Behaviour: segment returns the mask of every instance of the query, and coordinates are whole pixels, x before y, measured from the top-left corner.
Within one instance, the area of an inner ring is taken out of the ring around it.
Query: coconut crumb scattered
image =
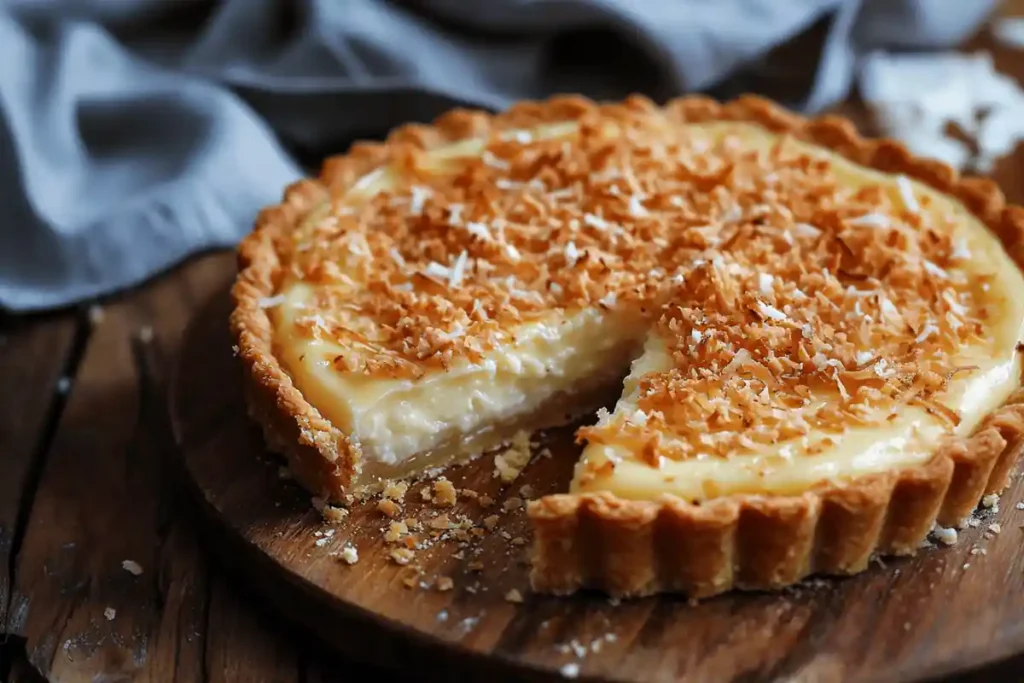
[[[122,565],[123,569],[128,572],[135,576],[139,576],[143,573],[143,569],[140,564],[135,561],[131,560],[123,560]]]
[[[580,670],[579,663],[571,662],[562,666],[559,671],[564,678],[574,679],[578,677]]]
[[[984,496],[981,501],[981,505],[985,508],[990,509],[994,511],[998,511],[998,506],[999,498],[998,494],[991,493]]]
[[[325,522],[333,524],[339,523],[345,519],[349,513],[347,509],[328,504],[325,504],[320,512]]]
[[[942,544],[950,546],[956,544],[958,539],[958,531],[954,528],[948,528],[937,526],[933,531],[935,538]]]
[[[349,565],[354,565],[359,561],[359,557],[357,548],[351,545],[347,545],[341,550],[340,556],[343,561]]]
[[[457,491],[454,485],[444,477],[440,477],[434,484],[434,493],[433,502],[438,505],[445,506],[454,506],[457,501]]]
[[[396,517],[401,513],[402,509],[400,505],[390,498],[384,498],[379,501],[376,507],[378,511],[389,517]]]
[[[116,610],[111,607],[106,607],[104,610],[104,617],[109,621],[115,620],[116,615]]]
[[[404,565],[408,565],[415,555],[414,551],[408,548],[394,548],[389,553],[390,558],[397,564],[404,566]]]
[[[525,431],[520,431],[513,439],[511,444],[506,451],[495,456],[495,468],[494,477],[500,479],[502,483],[509,484],[517,478],[528,463],[531,457],[530,434]]]
[[[391,543],[397,542],[409,533],[408,525],[403,521],[396,521],[390,523],[388,528],[384,535],[385,541]]]
[[[1000,534],[1002,529],[1000,523],[991,523],[987,528],[988,531],[996,535]]]
[[[396,501],[402,501],[409,487],[406,482],[397,481],[389,481],[381,493],[384,498]]]

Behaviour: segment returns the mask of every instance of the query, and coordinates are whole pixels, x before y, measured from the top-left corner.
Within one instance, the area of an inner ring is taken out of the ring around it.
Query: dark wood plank
[[[37,462],[47,440],[46,432],[61,401],[62,374],[68,371],[79,321],[75,311],[47,317],[10,321],[0,326],[0,451],[3,455],[3,474],[0,478],[0,633],[17,633],[21,628],[19,615],[8,615],[12,561],[18,534],[19,522],[30,503],[37,473]]]
[[[165,454],[168,447],[165,406],[152,398],[162,395],[161,377],[197,297],[222,285],[231,269],[232,257],[223,254],[198,260],[153,284],[111,303],[90,337],[47,458],[16,567],[14,613],[19,614],[29,662],[52,680],[202,680],[207,593],[205,566],[190,534],[182,533],[173,503],[173,488],[165,475]],[[137,576],[123,566],[124,561],[136,563],[142,572]]]
[[[815,580],[779,594],[729,594],[694,605],[668,597],[612,604],[601,596],[584,594],[568,599],[529,595],[523,551],[508,540],[528,533],[519,510],[503,514],[497,528],[466,547],[451,539],[417,552],[412,563],[422,574],[413,589],[403,585],[410,569],[393,563],[381,532],[388,522],[372,502],[354,505],[345,521],[326,527],[311,507],[309,495],[279,478],[277,459],[265,454],[261,436],[245,415],[237,367],[224,324],[229,305],[223,293],[199,313],[183,344],[181,371],[173,383],[172,413],[185,464],[197,487],[197,502],[207,522],[211,550],[223,556],[265,601],[347,656],[387,665],[401,660],[412,672],[434,667],[469,677],[557,678],[565,665],[578,665],[582,675],[641,681],[706,680],[909,680],[956,671],[1008,656],[1024,648],[1019,616],[1024,607],[1024,548],[1017,537],[1024,515],[1013,503],[1024,498],[1024,480],[1018,477],[1001,501],[1002,510],[979,513],[978,527],[964,530],[956,547],[927,549],[911,560],[887,560],[861,575],[843,580]],[[567,429],[546,437],[554,457],[536,458],[513,485],[503,488],[493,477],[493,461],[487,457],[445,472],[458,485],[493,495],[499,507],[527,483],[537,495],[566,486],[578,452]],[[429,520],[438,510],[416,503],[421,483],[407,492],[404,516]],[[477,526],[496,509],[462,501],[450,514],[468,516]],[[348,567],[336,555],[348,542],[358,546],[360,562]],[[433,588],[439,576],[454,576],[455,589],[446,593]],[[509,604],[503,596],[514,587],[527,598],[523,605]],[[985,533],[996,521],[1003,526],[1000,534]],[[478,573],[469,564],[477,558],[483,565]]]
[[[210,601],[204,664],[206,668],[206,680],[210,683],[298,683],[303,679],[300,657],[294,642],[289,638],[285,629],[270,630],[273,622],[255,613],[249,594],[241,594],[230,587],[224,577],[220,576],[214,580]]]

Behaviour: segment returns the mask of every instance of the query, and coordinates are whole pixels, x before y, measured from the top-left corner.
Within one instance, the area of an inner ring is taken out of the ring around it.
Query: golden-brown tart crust
[[[935,524],[954,525],[971,513],[983,495],[1005,489],[1024,428],[1024,396],[1018,394],[988,417],[971,437],[950,438],[926,464],[817,487],[798,496],[736,495],[695,504],[667,495],[655,501],[628,501],[607,493],[552,495],[529,504],[535,534],[532,580],[535,590],[562,594],[590,586],[617,595],[640,595],[669,591],[704,597],[734,588],[761,589],[784,587],[814,573],[849,574],[863,570],[874,554],[912,554]],[[230,322],[245,371],[247,403],[272,449],[284,454],[300,483],[324,498],[342,500],[349,494],[360,463],[359,448],[306,401],[274,355],[271,323],[262,302],[274,294],[282,274],[279,246],[311,210],[374,169],[410,153],[502,130],[530,128],[545,123],[576,120],[600,106],[580,97],[566,96],[540,103],[524,102],[499,115],[463,110],[449,112],[430,125],[408,125],[395,130],[384,143],[357,143],[348,154],[328,160],[318,179],[301,181],[288,189],[283,203],[261,213],[254,232],[239,246],[240,273],[233,290],[236,307]],[[864,166],[914,178],[958,199],[998,237],[1015,263],[1024,269],[1024,208],[1008,206],[994,181],[961,177],[947,164],[915,157],[896,141],[862,139],[848,120],[838,117],[803,118],[761,98],[745,97],[723,105],[704,97],[681,97],[661,109],[671,122],[679,124],[715,121],[748,122],[826,148]],[[656,106],[642,97],[633,97],[608,109],[650,111]]]

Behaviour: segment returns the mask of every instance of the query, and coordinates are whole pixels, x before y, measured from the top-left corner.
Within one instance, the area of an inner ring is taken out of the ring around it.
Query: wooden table
[[[168,466],[172,441],[168,428],[164,388],[183,328],[198,304],[219,286],[230,253],[200,256],[138,289],[102,302],[41,316],[0,318],[0,633],[0,680],[107,681],[268,681],[327,682],[381,675],[390,680],[422,680],[427,672],[383,671],[369,665],[337,660],[266,611],[229,576],[206,559]],[[1013,201],[1024,202],[1024,151],[999,166],[995,175]],[[955,679],[961,681],[1024,680],[1024,656]],[[995,48],[996,59],[1003,69],[1024,77],[1024,54]]]

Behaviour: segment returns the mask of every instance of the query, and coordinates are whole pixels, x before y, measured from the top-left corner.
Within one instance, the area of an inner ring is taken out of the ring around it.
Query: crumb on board
[[[440,477],[434,484],[433,488],[434,492],[433,500],[435,504],[443,506],[454,506],[457,500],[457,493],[456,489],[452,483],[444,477]]]
[[[514,603],[523,603],[523,598],[522,593],[517,589],[514,588],[505,593],[504,598],[507,602]]]
[[[111,607],[106,607],[103,614],[107,621],[112,621],[116,616],[116,610]]]
[[[377,505],[377,510],[389,517],[397,517],[401,512],[401,507],[393,500],[389,498],[382,498]]]
[[[403,566],[408,565],[414,556],[413,550],[406,548],[395,548],[390,551],[389,556],[395,563]]]
[[[950,528],[942,527],[937,525],[933,531],[935,538],[941,543],[945,545],[954,545],[958,539],[958,533],[956,529],[951,527]]]
[[[494,462],[495,468],[494,477],[500,479],[503,483],[508,484],[514,481],[529,462],[531,456],[530,433],[525,431],[520,431],[513,438],[512,442],[506,451],[495,456]]]
[[[386,542],[393,543],[398,541],[409,533],[409,529],[408,524],[404,521],[396,521],[390,523],[384,535],[384,539]]]
[[[578,678],[580,667],[576,662],[571,662],[562,666],[559,671],[562,676],[566,678],[573,679]]]
[[[405,482],[401,482],[389,481],[382,492],[382,496],[386,499],[390,499],[396,501],[402,501],[408,489],[408,484]]]
[[[142,567],[136,562],[132,560],[123,560],[122,565],[123,569],[128,572],[135,576],[140,576],[143,572]]]
[[[351,545],[346,545],[341,552],[340,558],[349,565],[355,565],[359,560],[357,548]]]
[[[321,511],[321,514],[324,520],[329,523],[339,523],[347,517],[348,513],[347,509],[332,505],[326,504]]]
[[[452,590],[454,586],[454,582],[452,578],[447,576],[440,576],[436,581],[436,586],[437,590],[443,592]]]

